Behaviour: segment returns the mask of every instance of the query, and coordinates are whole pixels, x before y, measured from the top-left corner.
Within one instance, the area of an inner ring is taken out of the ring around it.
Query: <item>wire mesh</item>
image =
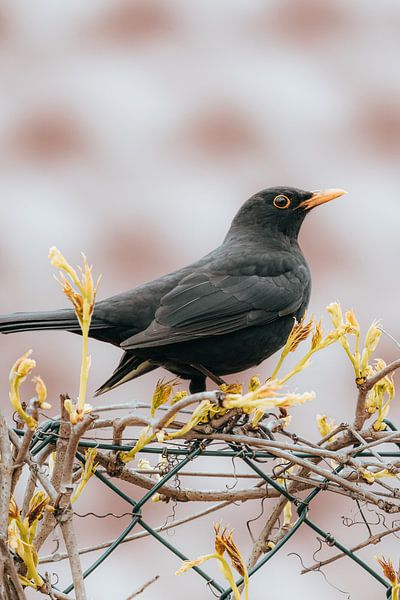
[[[254,451],[240,445],[228,444],[222,448],[212,448],[213,441],[195,441],[190,447],[145,447],[139,452],[163,455],[170,454],[177,458],[176,464],[156,481],[153,486],[138,501],[117,487],[118,478],[113,481],[97,470],[94,474],[96,478],[128,504],[131,510],[131,521],[112,543],[84,572],[83,577],[87,578],[113,553],[135,527],[139,526],[151,535],[151,537],[183,561],[189,558],[143,519],[142,508],[162,486],[175,476],[189,463],[199,456],[210,456],[230,459],[235,458],[242,461],[261,479],[294,504],[297,509],[297,519],[288,531],[269,552],[265,554],[249,571],[249,578],[271,561],[276,554],[280,552],[301,527],[308,527],[332,546],[334,546],[362,568],[385,588],[387,598],[391,597],[392,585],[330,533],[326,531],[310,518],[310,505],[323,490],[323,486],[315,487],[302,501],[289,493],[285,487],[269,476],[260,466],[256,459],[277,459],[271,454],[264,451]],[[59,425],[58,421],[50,421],[43,424],[36,432],[31,445],[31,455],[35,456],[48,445],[55,445]],[[226,587],[198,566],[192,569],[214,590],[214,594],[221,600],[230,600],[232,596],[232,589]],[[92,448],[118,451],[131,449],[131,445],[117,445],[86,440],[80,440],[79,449]],[[380,456],[400,458],[400,445],[394,442],[397,450],[380,452]],[[315,458],[315,455],[298,452],[295,456]],[[68,594],[74,589],[72,582],[62,592]],[[85,463],[84,457],[79,450],[76,455],[79,462]],[[398,430],[392,422],[385,421],[389,428],[396,432]],[[371,456],[370,452],[358,452],[358,457]],[[343,466],[332,468],[332,473],[339,473]],[[243,582],[243,578],[239,578],[236,583],[239,587]],[[22,434],[21,430],[15,429],[16,433]]]

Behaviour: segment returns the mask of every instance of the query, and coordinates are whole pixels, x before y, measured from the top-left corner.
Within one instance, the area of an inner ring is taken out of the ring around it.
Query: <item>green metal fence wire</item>
[[[222,449],[212,449],[212,441],[195,442],[189,447],[172,447],[167,449],[167,453],[176,457],[177,463],[147,491],[140,500],[136,500],[121,490],[111,479],[96,471],[94,476],[129,505],[132,510],[132,517],[130,522],[114,541],[92,564],[83,574],[85,579],[96,570],[114,551],[137,525],[146,531],[157,541],[180,559],[185,561],[189,558],[165,538],[143,519],[142,508],[162,486],[175,476],[189,463],[199,456],[209,456],[242,460],[253,472],[295,505],[297,509],[297,519],[290,529],[269,552],[264,555],[249,571],[250,577],[270,561],[280,551],[302,526],[307,526],[330,545],[335,547],[362,568],[385,588],[387,598],[391,597],[391,585],[366,563],[331,534],[323,529],[309,517],[311,501],[324,490],[323,486],[313,489],[302,501],[293,496],[279,483],[266,474],[256,461],[260,459],[277,459],[271,454],[264,451],[253,451],[234,444],[228,444]],[[35,457],[45,446],[56,443],[59,426],[58,421],[48,421],[42,425],[33,438],[30,453]],[[200,568],[194,567],[194,571],[205,580],[219,600],[230,600],[232,596],[232,588],[226,588]],[[80,440],[79,449],[90,448],[119,451],[132,449],[130,445],[117,445],[86,440]],[[141,452],[161,455],[165,455],[166,447],[145,447]],[[400,458],[400,444],[394,443],[396,451],[380,452],[380,456]],[[308,455],[303,452],[294,454],[303,458],[315,458],[315,455]],[[77,452],[77,459],[84,464],[85,460],[81,452]],[[68,595],[73,589],[72,583],[63,590]],[[359,452],[358,457],[371,456],[370,452]],[[389,428],[398,431],[392,422],[386,421]],[[333,474],[339,473],[343,466],[339,466],[332,470]],[[239,587],[243,582],[243,578],[239,578],[236,583]],[[21,430],[15,429],[16,433],[22,435]]]

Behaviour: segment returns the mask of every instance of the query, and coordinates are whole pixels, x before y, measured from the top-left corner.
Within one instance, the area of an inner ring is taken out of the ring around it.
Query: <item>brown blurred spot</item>
[[[9,138],[7,145],[7,150],[18,157],[27,158],[34,161],[56,161],[86,152],[87,145],[82,128],[79,123],[67,113],[59,111],[49,111],[29,115],[18,124]]]
[[[147,40],[169,32],[175,28],[176,22],[176,18],[173,10],[164,3],[155,0],[129,1],[114,3],[110,11],[100,16],[97,20],[93,22],[89,29],[89,37],[108,43],[128,43]]]
[[[10,33],[10,16],[6,9],[2,8],[0,10],[0,43],[8,40]]]
[[[240,154],[247,154],[250,152],[258,152],[260,145],[259,135],[244,113],[228,108],[222,108],[207,112],[195,118],[190,122],[183,135],[183,142],[209,159],[231,157]]]
[[[340,31],[347,25],[349,17],[349,11],[342,9],[334,0],[295,0],[281,0],[277,5],[276,9],[269,9],[265,11],[265,16],[260,16],[255,27],[259,30],[262,29],[265,33],[282,34],[292,39],[293,42],[312,43],[321,38]]]
[[[108,223],[106,231],[100,234],[101,242],[100,246],[101,250],[100,260],[101,264],[106,264],[106,269],[112,269],[113,275],[123,283],[124,289],[132,287],[161,275],[170,270],[173,263],[172,251],[168,252],[168,238],[170,244],[172,234],[163,232],[160,228],[142,221],[138,222],[125,223],[121,221]]]
[[[365,101],[365,97],[361,101],[363,104],[358,125],[358,133],[361,138],[362,142],[367,143],[372,150],[387,157],[394,155],[399,155],[400,151],[400,101],[399,97],[390,97],[388,92],[388,98],[381,98],[375,101]]]

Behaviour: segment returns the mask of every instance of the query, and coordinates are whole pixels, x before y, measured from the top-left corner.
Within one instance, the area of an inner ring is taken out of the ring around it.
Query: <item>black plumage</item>
[[[109,379],[98,390],[98,395],[160,366],[183,378],[191,380],[191,392],[204,390],[207,376],[219,384],[223,375],[238,372],[258,364],[282,347],[286,341],[294,322],[303,316],[310,298],[311,275],[297,240],[301,224],[310,209],[344,194],[344,190],[328,190],[321,192],[308,192],[293,188],[278,187],[264,190],[251,197],[237,213],[223,243],[197,262],[138,287],[96,303],[90,331],[91,337],[123,347],[124,352],[120,364]],[[79,325],[72,309],[38,313],[17,313],[0,317],[0,332],[5,333],[32,330],[59,329],[80,333]]]

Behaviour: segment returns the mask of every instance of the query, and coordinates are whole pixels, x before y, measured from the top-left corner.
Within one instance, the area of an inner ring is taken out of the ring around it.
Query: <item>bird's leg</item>
[[[220,377],[216,375],[210,371],[205,367],[203,365],[196,363],[198,364],[193,364],[189,365],[191,366],[204,375],[204,376],[209,378],[215,383],[219,386],[225,384],[225,381]]]

